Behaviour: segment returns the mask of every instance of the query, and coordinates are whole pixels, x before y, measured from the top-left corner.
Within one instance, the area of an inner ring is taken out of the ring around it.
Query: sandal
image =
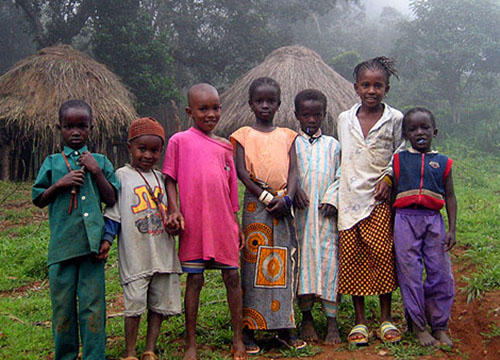
[[[124,358],[121,358],[121,360],[140,360],[136,357],[132,356]]]
[[[379,337],[382,341],[386,343],[393,344],[398,343],[402,338],[400,331],[389,321],[386,321],[382,323],[381,324],[378,331],[377,332],[377,337]],[[399,334],[397,335],[389,338],[386,336],[388,331],[395,331]]]
[[[354,344],[358,346],[368,345],[369,341],[369,337],[368,328],[366,325],[362,324],[358,324],[353,327],[348,335],[348,343],[350,344]],[[353,335],[362,335],[362,337],[357,339],[351,339],[352,334]]]
[[[298,350],[303,348],[307,346],[307,342],[301,339],[296,335],[289,336],[288,339],[281,338],[279,335],[276,335],[276,339],[281,343],[289,348],[292,348]]]
[[[158,358],[154,352],[152,351],[147,351],[142,354],[141,360],[158,360]]]

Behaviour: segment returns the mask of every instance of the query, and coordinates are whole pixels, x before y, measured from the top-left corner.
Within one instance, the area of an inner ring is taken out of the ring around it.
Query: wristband
[[[259,201],[261,201],[264,205],[268,206],[270,203],[274,198],[274,197],[272,194],[265,190],[263,190],[259,197]]]
[[[393,184],[393,183],[391,178],[387,175],[383,178],[383,181],[389,185],[391,188]]]
[[[292,202],[291,198],[287,195],[285,195],[284,198],[286,205],[286,206],[289,210],[292,206]]]

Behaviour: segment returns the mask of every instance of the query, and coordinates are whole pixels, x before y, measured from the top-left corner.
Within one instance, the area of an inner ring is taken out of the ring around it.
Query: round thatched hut
[[[56,128],[58,120],[58,110],[61,104],[70,99],[82,99],[92,107],[94,114],[94,126],[90,140],[90,148],[94,151],[106,154],[115,163],[123,150],[113,145],[121,143],[127,128],[136,115],[133,105],[133,96],[121,83],[118,77],[103,65],[84,54],[67,45],[61,45],[43,49],[15,64],[10,70],[0,77],[0,159],[2,166],[1,178],[19,180],[34,176],[45,156],[60,149],[60,135]]]
[[[216,129],[219,134],[226,137],[242,126],[253,124],[255,120],[254,115],[248,105],[248,91],[251,81],[264,76],[274,78],[281,85],[281,105],[274,119],[274,125],[290,128],[296,130],[300,127],[294,116],[294,98],[299,91],[310,88],[315,88],[326,94],[328,101],[327,116],[322,126],[324,134],[333,134],[336,120],[339,114],[357,102],[357,97],[352,84],[328,66],[316,52],[301,46],[288,46],[277,49],[267,56],[263,62],[248,72],[231,87],[221,95],[222,110],[222,117]]]

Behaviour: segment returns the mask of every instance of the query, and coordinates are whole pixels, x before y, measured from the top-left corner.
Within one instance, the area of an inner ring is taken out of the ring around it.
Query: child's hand
[[[240,251],[244,249],[245,245],[245,235],[243,231],[239,225],[238,224],[239,230],[239,240],[240,244],[239,249]]]
[[[83,169],[78,169],[80,170],[73,170],[71,171],[67,174],[57,181],[57,186],[61,188],[72,187],[80,187],[83,185],[85,177],[85,173]]]
[[[380,201],[384,201],[388,200],[391,192],[391,186],[386,182],[382,179],[376,184],[375,188],[375,192],[374,194],[375,200]]]
[[[337,215],[337,210],[333,205],[325,203],[321,203],[318,207],[321,214],[325,217],[333,217]]]
[[[109,241],[105,240],[102,240],[100,244],[99,254],[96,257],[99,261],[103,261],[107,259],[110,248],[111,245]]]
[[[97,162],[90,152],[87,151],[82,153],[78,161],[80,165],[85,167],[85,169],[89,171],[92,175],[96,175],[99,171],[102,171]]]
[[[451,231],[448,231],[446,235],[446,241],[444,245],[444,250],[447,251],[448,251],[454,247],[456,243],[455,233]]]
[[[183,231],[184,229],[185,222],[182,214],[178,211],[176,211],[168,216],[167,223],[167,229],[174,232]]]
[[[285,199],[282,197],[275,196],[274,198],[269,204],[266,208],[266,212],[267,210],[273,217],[277,218],[281,218],[285,216],[288,210],[287,208]]]
[[[294,199],[294,204],[297,209],[302,209],[306,208],[309,204],[309,200],[306,193],[305,193],[301,187],[297,187],[297,188]]]

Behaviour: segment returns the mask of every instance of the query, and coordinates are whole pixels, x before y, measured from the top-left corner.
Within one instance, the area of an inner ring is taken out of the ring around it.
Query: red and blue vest
[[[415,207],[422,207],[435,210],[439,210],[445,205],[445,180],[450,172],[453,161],[446,156],[435,152],[424,153],[416,152],[412,152],[405,150],[394,155],[394,172],[397,180],[396,199],[392,207],[400,208]]]

